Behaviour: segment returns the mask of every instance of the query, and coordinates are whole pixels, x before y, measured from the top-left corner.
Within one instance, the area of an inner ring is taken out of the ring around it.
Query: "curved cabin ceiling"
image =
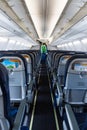
[[[28,1],[30,0],[24,0],[28,9],[34,24],[36,29],[39,36],[39,38],[43,39],[44,38],[49,38],[55,26],[61,15],[61,14],[63,11],[68,1],[69,0],[34,0]]]
[[[58,46],[58,45],[64,47],[63,43],[64,44],[70,46],[72,41],[81,39],[86,38],[87,34],[87,24],[86,20],[87,12],[87,0],[0,0],[0,38],[2,39],[7,38],[9,42],[8,43],[8,50],[11,43],[15,45],[15,49],[18,48],[20,49],[20,47],[22,48],[29,49],[30,47],[39,45],[37,41],[37,39],[45,41],[49,43],[49,45],[48,43],[49,48],[55,47],[56,50]],[[15,43],[10,40],[12,40],[14,41],[16,39]],[[20,46],[19,48],[19,44],[20,42]],[[69,45],[66,43],[70,43]]]

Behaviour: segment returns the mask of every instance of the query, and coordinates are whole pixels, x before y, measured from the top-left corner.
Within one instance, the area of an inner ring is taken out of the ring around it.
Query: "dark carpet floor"
[[[55,121],[53,109],[51,97],[49,83],[47,73],[47,69],[45,64],[42,64],[40,70],[41,70],[40,75],[39,86],[38,91],[36,104],[34,118],[32,130],[56,130],[56,126]]]

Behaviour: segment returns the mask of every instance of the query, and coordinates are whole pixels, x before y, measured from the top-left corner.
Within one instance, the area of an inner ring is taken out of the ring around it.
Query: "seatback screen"
[[[83,62],[82,60],[82,62],[78,61],[79,62],[75,62],[73,65],[73,69],[76,71],[87,71],[87,62]]]

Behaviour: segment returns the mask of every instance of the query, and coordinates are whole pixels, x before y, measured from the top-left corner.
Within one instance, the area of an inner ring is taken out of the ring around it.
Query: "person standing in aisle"
[[[41,48],[41,63],[45,63],[46,62],[47,52],[47,47],[45,43],[42,43]]]

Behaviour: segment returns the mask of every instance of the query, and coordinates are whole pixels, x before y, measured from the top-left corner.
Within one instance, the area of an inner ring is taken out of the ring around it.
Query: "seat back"
[[[29,84],[32,78],[32,66],[31,57],[30,56],[26,54],[22,54],[26,60],[27,62],[27,76],[28,84]]]
[[[31,71],[30,73],[31,73],[31,76],[30,77],[31,77],[31,79],[33,79],[33,72],[34,72],[34,69],[36,67],[36,64],[37,62],[36,62],[36,58],[35,55],[33,51],[30,51],[30,50],[29,51],[22,51],[22,50],[21,51],[17,51],[16,53],[19,54],[23,55],[23,56],[28,56],[29,57],[29,62],[26,63],[30,63],[31,62],[31,67],[29,67],[29,68],[32,68],[30,70]],[[28,79],[30,78],[27,78],[29,84],[29,80]],[[37,52],[37,51],[36,51]],[[30,66],[30,65],[29,65]],[[28,68],[28,67],[27,67]]]
[[[0,65],[0,129],[3,130],[9,130],[10,126],[10,119],[9,115],[10,111],[10,104],[9,89],[9,81],[7,69],[1,64]]]
[[[60,55],[60,56],[58,60],[58,66],[57,71],[58,81],[60,86],[64,86],[64,77],[65,71],[65,67],[67,60],[72,56],[68,54],[66,55],[67,54],[64,54]]]
[[[9,72],[9,82],[10,96],[10,100],[13,102],[19,102],[23,99],[25,98],[26,94],[26,88],[27,90],[26,84],[26,80],[25,69],[24,64],[21,58],[16,56],[4,56],[0,58],[2,60],[3,60],[2,64],[5,65],[5,68],[6,66]]]
[[[87,102],[87,56],[83,55],[76,55],[78,56],[74,56],[69,59],[67,63],[66,72],[65,86],[64,89],[64,100],[69,103],[72,104],[86,104]]]
[[[54,68],[57,68],[58,66],[58,61],[61,54],[62,56],[62,53],[57,53],[59,54],[55,54],[53,58],[54,58],[53,60],[54,62],[53,61]]]

